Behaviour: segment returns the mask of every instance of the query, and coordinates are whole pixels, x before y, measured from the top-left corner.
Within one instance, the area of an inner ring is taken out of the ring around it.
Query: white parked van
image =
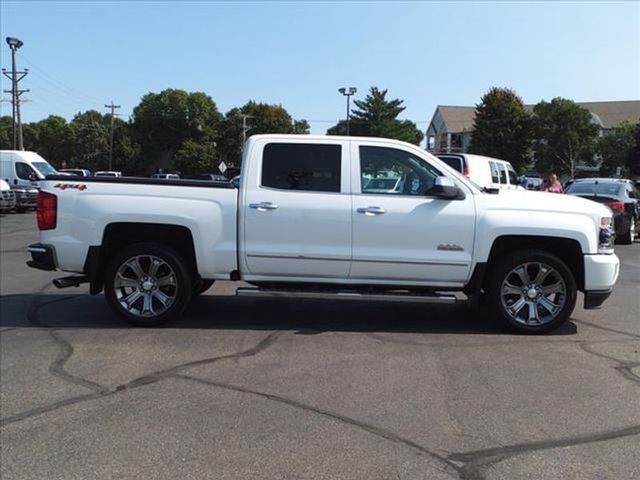
[[[16,207],[15,193],[11,189],[9,185],[6,181],[0,179],[0,211],[8,211]]]
[[[48,175],[57,175],[57,170],[38,154],[34,152],[26,151],[0,150],[0,178],[6,181],[13,187],[17,186],[22,187],[37,187],[39,181],[44,179]]]
[[[481,187],[509,189],[523,189],[519,184],[517,175],[512,165],[507,161],[479,155],[469,154],[440,154],[438,158],[457,171],[461,173]]]

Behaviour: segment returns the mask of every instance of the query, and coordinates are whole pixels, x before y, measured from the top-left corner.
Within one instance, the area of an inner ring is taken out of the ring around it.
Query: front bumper
[[[37,204],[38,189],[30,189],[29,190],[23,189],[14,189],[15,197],[16,207],[27,208],[35,208]]]
[[[28,246],[27,251],[31,253],[32,259],[26,262],[29,267],[41,270],[50,271],[56,270],[55,251],[53,247],[54,246],[37,243]]]
[[[605,291],[589,291],[584,293],[584,309],[599,309],[604,302],[612,293],[612,289]]]
[[[599,308],[611,293],[619,274],[619,267],[620,263],[618,257],[614,254],[597,254],[595,255],[584,255],[584,309],[590,309]]]

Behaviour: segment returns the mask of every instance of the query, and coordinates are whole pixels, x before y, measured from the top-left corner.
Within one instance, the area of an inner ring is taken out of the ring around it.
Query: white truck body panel
[[[102,244],[103,234],[107,225],[115,223],[151,223],[184,226],[192,232],[198,269],[205,278],[229,278],[229,272],[236,269],[236,217],[237,191],[233,189],[194,188],[162,185],[115,185],[108,183],[84,183],[88,187],[81,191],[74,189],[61,190],[47,186],[47,190],[58,195],[58,228],[41,232],[41,242],[56,246],[57,261],[63,270],[82,272],[89,246]],[[63,183],[83,184],[81,179],[70,178]],[[63,182],[53,182],[52,186]],[[170,208],[161,206],[170,204]]]
[[[279,135],[259,135],[250,138],[245,147],[239,190],[231,188],[209,188],[169,182],[131,184],[113,180],[89,181],[75,177],[42,182],[42,189],[58,196],[58,224],[55,230],[41,231],[41,243],[55,246],[57,268],[77,272],[83,271],[89,246],[101,246],[106,226],[115,223],[149,223],[187,227],[193,238],[198,275],[211,279],[227,279],[236,271],[235,278],[253,282],[294,282],[416,286],[462,288],[470,279],[476,265],[487,260],[497,237],[513,235],[558,237],[577,241],[585,258],[585,287],[599,290],[611,288],[617,277],[617,256],[598,254],[598,236],[602,217],[611,217],[611,212],[602,205],[575,197],[539,192],[502,190],[497,194],[488,194],[479,190],[466,178],[420,148],[399,141],[371,138]],[[409,153],[452,179],[464,193],[464,199],[448,200],[418,195],[398,195],[362,193],[358,148],[363,145],[390,148]],[[331,192],[274,189],[261,185],[262,155],[265,145],[278,142],[341,146],[340,192]],[[385,211],[382,215],[362,214],[358,209],[378,206]],[[60,184],[72,185],[61,189]]]

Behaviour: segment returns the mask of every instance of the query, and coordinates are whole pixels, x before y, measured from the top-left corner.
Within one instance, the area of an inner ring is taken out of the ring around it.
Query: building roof
[[[637,123],[640,119],[640,100],[631,100],[629,101],[593,102],[575,102],[579,105],[587,109],[597,118],[604,128],[612,128],[617,126],[626,121]],[[443,121],[446,127],[446,131],[456,133],[473,130],[473,123],[475,116],[475,107],[471,106],[453,106],[439,105],[436,110],[440,112]],[[534,105],[525,105],[525,109],[530,112],[533,110]]]

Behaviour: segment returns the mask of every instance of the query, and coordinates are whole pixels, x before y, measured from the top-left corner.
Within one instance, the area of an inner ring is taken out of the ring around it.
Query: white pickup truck
[[[598,308],[608,297],[619,275],[619,260],[614,253],[610,210],[602,205],[575,197],[540,192],[483,190],[438,159],[413,145],[387,139],[325,136],[259,135],[251,137],[245,145],[239,189],[230,183],[121,177],[78,178],[55,176],[41,182],[37,216],[41,242],[28,248],[32,255],[30,267],[79,273],[53,281],[59,288],[89,282],[91,294],[103,292],[114,311],[135,324],[155,325],[180,315],[192,298],[219,280],[245,281],[252,286],[238,288],[237,295],[451,303],[463,298],[486,305],[509,326],[521,332],[543,332],[557,327],[570,317],[580,291],[584,292],[584,308]],[[379,186],[378,178],[398,178],[387,191]]]

